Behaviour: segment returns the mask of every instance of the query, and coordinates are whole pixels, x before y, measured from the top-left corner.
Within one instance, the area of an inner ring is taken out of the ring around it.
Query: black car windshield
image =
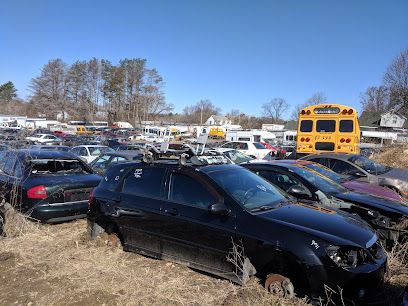
[[[328,194],[333,194],[344,193],[348,191],[343,187],[334,181],[315,171],[302,166],[298,166],[296,167],[291,167],[291,170],[306,180],[318,189]]]
[[[325,176],[338,183],[341,183],[343,180],[343,178],[335,172],[323,166],[315,164],[304,164],[304,166],[321,174]]]
[[[286,197],[286,193],[278,189],[262,178],[248,170],[244,169],[235,169],[231,170],[227,170],[210,172],[208,175],[224,190],[231,196],[241,205],[248,210],[253,210],[262,207],[268,206],[272,208],[276,207],[282,203],[288,201],[289,197]]]
[[[34,159],[30,161],[31,175],[60,175],[83,174],[89,174],[93,172],[87,170],[83,163],[75,159]]]
[[[360,155],[356,155],[349,158],[349,161],[354,164],[371,174],[378,175],[385,173],[391,170],[391,168],[378,163],[374,161]]]

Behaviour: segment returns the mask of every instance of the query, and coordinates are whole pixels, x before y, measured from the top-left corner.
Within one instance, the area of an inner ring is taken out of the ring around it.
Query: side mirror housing
[[[296,198],[306,199],[310,199],[312,196],[312,195],[309,190],[305,189],[303,186],[297,185],[293,185],[295,186],[291,186],[287,191],[288,193]]]
[[[210,205],[209,210],[210,213],[214,215],[223,216],[227,216],[231,214],[231,210],[223,203],[217,203]]]

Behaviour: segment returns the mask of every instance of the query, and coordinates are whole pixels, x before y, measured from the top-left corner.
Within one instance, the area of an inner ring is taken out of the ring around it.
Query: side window
[[[222,147],[227,148],[233,148],[233,143],[227,143],[222,146]]]
[[[20,160],[17,159],[15,167],[15,176],[19,178],[21,178],[23,175],[23,169],[24,165],[22,164]]]
[[[287,190],[291,187],[297,185],[303,186],[303,184],[297,179],[291,175],[279,173],[278,172],[261,170],[262,171],[257,171],[256,174],[257,174],[264,178],[273,184],[286,191]]]
[[[5,161],[3,168],[3,172],[8,175],[13,176],[14,174],[14,166],[16,159],[10,154],[8,154],[8,158]]]
[[[313,121],[311,120],[302,120],[300,124],[300,131],[303,132],[312,132],[313,125]]]
[[[335,172],[341,174],[346,175],[352,172],[357,170],[354,166],[344,161],[335,159],[328,159],[328,167],[331,169]]]
[[[328,159],[326,158],[315,158],[308,160],[316,163],[318,163],[327,167],[328,167]]]
[[[79,149],[79,154],[77,155],[82,156],[88,156],[88,153],[86,148],[83,147]]]
[[[165,168],[136,168],[132,172],[131,170],[129,174],[126,178],[123,187],[123,193],[130,194],[147,197],[151,197],[158,198],[162,197],[162,185],[165,175]]]
[[[216,202],[216,198],[210,194],[208,190],[204,188],[202,184],[191,177],[186,175],[180,174],[172,174],[171,183],[170,200],[172,201],[194,206],[205,209],[208,209],[208,207]]]
[[[126,161],[126,158],[118,156],[113,158],[112,157],[111,163],[116,163]]]

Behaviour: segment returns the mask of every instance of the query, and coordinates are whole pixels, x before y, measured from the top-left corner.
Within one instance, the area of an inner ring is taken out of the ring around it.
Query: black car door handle
[[[169,208],[171,209],[166,209],[163,211],[167,214],[174,215],[172,216],[178,215],[178,210],[174,208]]]
[[[135,210],[121,209],[117,209],[115,214],[114,215],[118,217],[121,215],[138,216],[143,216],[143,212],[139,210]]]

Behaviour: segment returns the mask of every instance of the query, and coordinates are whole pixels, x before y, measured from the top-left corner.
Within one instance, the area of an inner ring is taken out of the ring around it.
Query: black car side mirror
[[[310,199],[312,196],[312,194],[306,189],[303,186],[299,185],[293,185],[287,190],[287,194],[288,193],[296,198],[306,199]]]
[[[226,216],[231,214],[231,210],[223,203],[217,203],[210,205],[209,210],[210,213],[214,215],[222,216]]]

